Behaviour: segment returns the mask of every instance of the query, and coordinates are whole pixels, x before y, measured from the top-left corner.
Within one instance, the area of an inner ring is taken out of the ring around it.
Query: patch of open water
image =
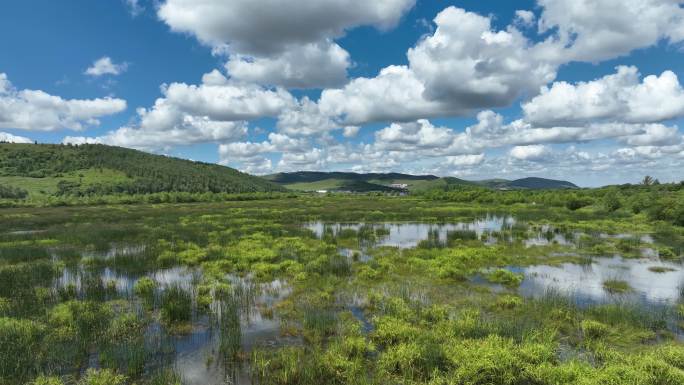
[[[650,259],[628,259],[618,256],[593,258],[592,263],[583,265],[568,263],[557,266],[540,265],[521,268],[511,268],[512,271],[524,273],[525,277],[519,289],[522,295],[533,297],[543,295],[548,289],[556,289],[573,295],[579,303],[604,303],[620,299],[635,300],[644,303],[675,303],[680,297],[680,289],[684,283],[684,270],[681,264]],[[627,293],[619,294],[612,294],[603,287],[603,283],[608,280],[619,280],[627,282],[633,290]],[[663,272],[655,272],[648,269],[654,267],[661,267],[668,270]]]

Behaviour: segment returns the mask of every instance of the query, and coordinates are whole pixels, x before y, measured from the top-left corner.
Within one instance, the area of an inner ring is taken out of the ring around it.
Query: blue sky
[[[668,182],[684,178],[684,145],[683,140],[684,94],[679,79],[683,77],[684,1],[638,0],[601,0],[596,2],[549,0],[507,2],[398,0],[304,0],[300,1],[266,0],[68,1],[28,0],[5,2],[0,17],[0,99],[0,139],[18,141],[105,143],[228,165],[255,174],[300,170],[396,171],[454,176],[470,179],[535,176],[565,179],[587,186],[636,181],[648,173]]]

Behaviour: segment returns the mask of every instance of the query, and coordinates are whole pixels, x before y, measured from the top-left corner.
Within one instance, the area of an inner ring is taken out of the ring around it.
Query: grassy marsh
[[[413,197],[329,196],[189,204],[156,204],[90,207],[11,208],[0,211],[0,384],[220,384],[225,377],[238,384],[339,384],[600,384],[608,383],[667,384],[684,383],[681,280],[682,228],[650,220],[645,216],[529,205],[466,204]],[[665,250],[645,258],[642,249]],[[623,294],[613,299],[605,290]]]

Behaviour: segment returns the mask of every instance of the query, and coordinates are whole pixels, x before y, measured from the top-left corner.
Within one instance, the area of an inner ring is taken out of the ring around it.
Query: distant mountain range
[[[495,179],[476,181],[470,181],[452,177],[439,177],[432,175],[414,175],[398,173],[369,173],[365,174],[348,172],[316,172],[300,171],[302,172],[282,173],[268,175],[263,178],[292,190],[305,191],[341,191],[364,192],[377,191],[381,192],[398,191],[422,191],[436,189],[446,190],[453,186],[479,186],[502,190],[509,189],[575,189],[579,187],[568,181],[531,177],[513,180]]]
[[[450,177],[441,178],[433,175],[413,175],[398,173],[304,172],[281,173],[260,177],[245,174],[229,167],[162,156],[124,148],[101,145],[84,145],[78,146],[39,144],[20,144],[0,143],[0,183],[5,195],[37,196],[85,196],[119,194],[143,194],[165,192],[216,193],[276,192],[290,190],[305,191],[396,192],[411,191],[416,192],[436,189],[447,190],[456,186],[480,186],[498,189],[557,189],[578,188],[570,182],[538,178],[528,178],[513,180],[494,179],[481,181],[471,181]]]

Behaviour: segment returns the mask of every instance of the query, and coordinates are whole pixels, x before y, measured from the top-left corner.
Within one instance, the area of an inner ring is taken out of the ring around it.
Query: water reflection
[[[680,298],[680,287],[684,280],[684,271],[681,264],[647,259],[627,259],[617,256],[607,258],[596,258],[589,264],[581,265],[566,263],[559,266],[535,266],[511,269],[525,273],[525,278],[519,289],[524,296],[540,296],[550,288],[558,289],[573,294],[579,303],[602,303],[614,300],[616,295],[608,293],[603,287],[603,283],[607,280],[619,280],[626,281],[633,288],[633,292],[621,295],[619,297],[650,303],[674,303]],[[655,272],[648,269],[655,267],[665,268],[665,272]]]
[[[374,246],[386,246],[402,248],[409,248],[416,247],[422,241],[432,240],[442,244],[446,243],[450,235],[470,237],[480,239],[485,235],[509,229],[516,223],[514,217],[494,216],[489,216],[470,222],[463,222],[443,224],[423,223],[375,223],[371,224],[359,223],[336,223],[314,222],[306,224],[305,227],[310,230],[320,239],[328,235],[335,237],[344,236],[345,230],[352,230],[361,236],[369,230],[373,230],[374,236],[370,241]]]

